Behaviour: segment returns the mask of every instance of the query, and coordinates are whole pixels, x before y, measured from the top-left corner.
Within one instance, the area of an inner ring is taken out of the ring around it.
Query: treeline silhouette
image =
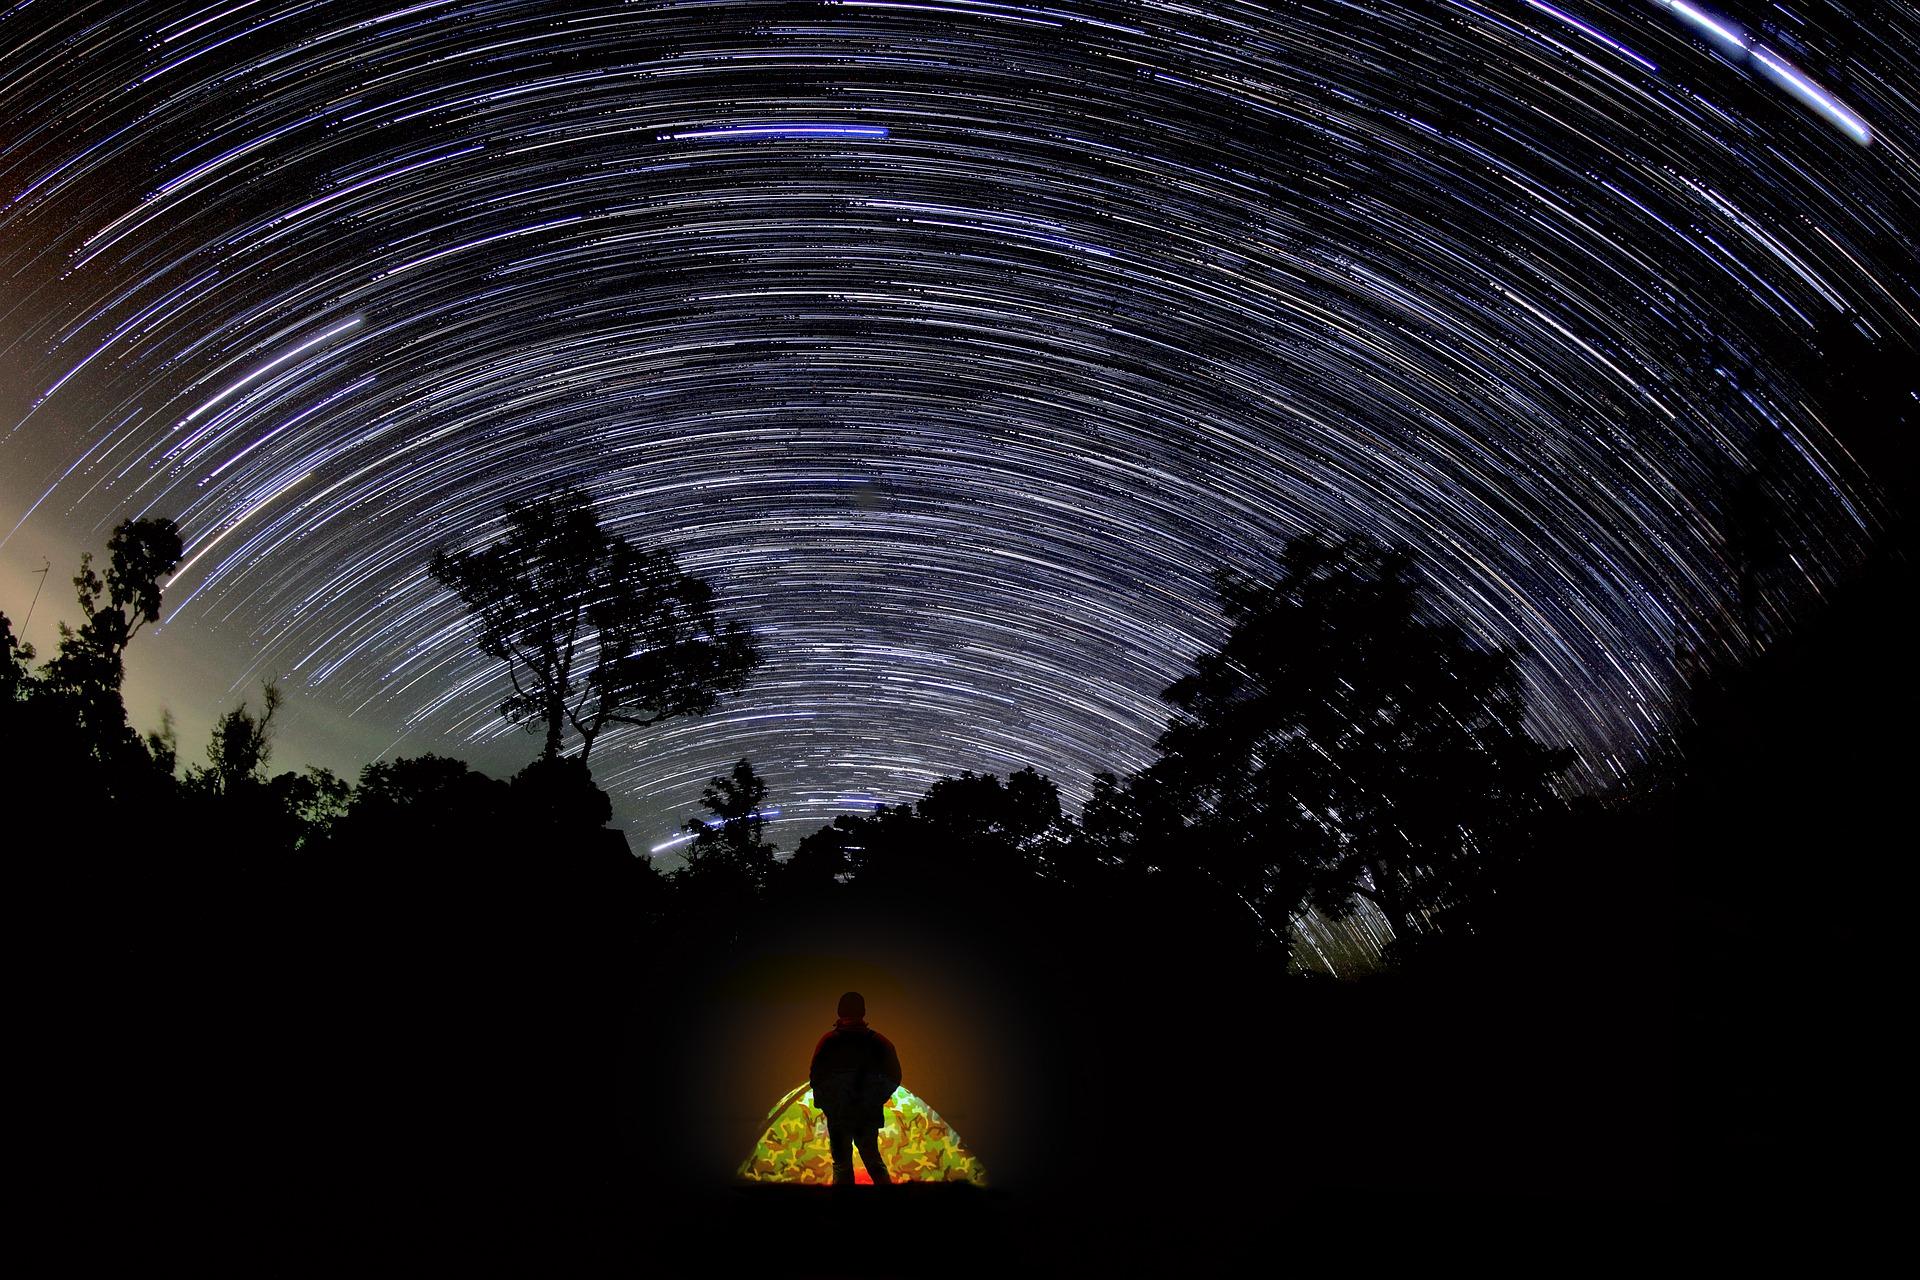
[[[1285,965],[1296,947],[1295,921],[1308,910],[1335,923],[1368,912],[1391,935],[1390,960],[1466,935],[1562,803],[1554,787],[1573,755],[1538,744],[1524,727],[1516,655],[1483,647],[1422,607],[1411,558],[1358,535],[1336,542],[1304,537],[1285,547],[1272,580],[1218,576],[1230,638],[1164,692],[1171,711],[1153,765],[1124,777],[1102,771],[1079,818],[1065,817],[1056,784],[1029,767],[1001,778],[967,773],[935,782],[918,802],[838,817],[779,861],[764,837],[765,786],[746,760],[705,790],[706,817],[689,823],[684,867],[647,891],[657,910],[685,910],[717,928],[736,928],[749,906],[850,893],[983,893],[1015,912],[1024,895],[1069,894],[1086,909],[1147,901],[1169,927],[1194,929],[1239,953]]]

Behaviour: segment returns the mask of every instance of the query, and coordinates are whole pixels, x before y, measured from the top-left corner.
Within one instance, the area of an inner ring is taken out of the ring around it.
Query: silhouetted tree
[[[169,777],[174,775],[178,762],[178,742],[176,726],[171,711],[163,708],[161,714],[161,726],[156,730],[149,731],[145,736],[144,742],[158,772]]]
[[[295,849],[303,849],[329,836],[334,824],[345,815],[351,791],[347,783],[327,768],[310,767],[302,772],[284,772],[269,779],[265,785],[267,804],[274,812],[284,815],[294,832],[292,844]]]
[[[1054,870],[1060,879],[1082,888],[1112,887],[1123,881],[1139,881],[1161,869],[1158,855],[1176,843],[1181,827],[1179,817],[1164,801],[1163,792],[1154,779],[1142,773],[1123,778],[1103,769],[1093,776],[1091,793],[1073,830],[1067,849],[1054,858]]]
[[[156,749],[166,746],[160,734],[143,739],[129,725],[121,693],[124,653],[133,636],[160,615],[161,578],[180,557],[180,537],[170,520],[124,521],[112,534],[108,567],[103,577],[89,552],[73,582],[82,616],[78,627],[61,624],[58,651],[35,672],[28,667],[34,652],[17,641],[6,626],[0,650],[0,753],[4,753],[5,772],[21,796],[31,796],[50,811],[62,807],[95,823],[128,817],[151,830],[173,788],[170,756],[156,763]],[[112,810],[126,804],[127,814]]]
[[[845,857],[849,881],[863,890],[910,886],[939,879],[947,870],[938,851],[929,849],[929,831],[910,804],[879,806],[869,813],[837,815],[829,829],[839,833],[835,843]]]
[[[515,821],[537,832],[578,836],[601,827],[613,817],[610,796],[595,785],[584,759],[540,757],[521,770],[510,782],[509,797]]]
[[[363,768],[335,832],[342,843],[386,844],[391,843],[441,845],[462,833],[497,829],[507,806],[508,784],[474,770],[462,760],[428,754],[371,763]]]
[[[1552,781],[1571,757],[1536,743],[1521,724],[1524,710],[1514,655],[1474,644],[1452,623],[1423,615],[1409,556],[1357,535],[1336,543],[1300,538],[1284,548],[1275,580],[1263,583],[1225,572],[1217,577],[1230,637],[1164,693],[1176,711],[1157,743],[1162,754],[1134,791],[1151,798],[1141,809],[1177,813],[1193,857],[1258,916],[1276,944],[1285,946],[1289,921],[1307,905],[1339,919],[1365,900],[1389,921],[1404,945],[1467,908],[1504,837],[1554,800]]]
[[[429,566],[434,579],[455,592],[477,622],[482,651],[505,663],[514,693],[499,708],[503,718],[545,732],[543,757],[556,758],[568,728],[580,736],[579,759],[586,762],[599,735],[610,725],[650,725],[675,715],[702,713],[713,708],[719,694],[739,689],[758,657],[749,632],[737,622],[722,623],[713,616],[711,585],[681,571],[669,552],[642,548],[603,529],[586,494],[562,488],[541,498],[507,505],[505,535],[492,545],[464,552],[441,550]]]
[[[966,773],[936,781],[914,807],[915,820],[928,831],[921,863],[942,873],[979,879],[1016,880],[1037,874],[1067,837],[1058,792],[1053,781],[1030,767],[1008,774],[1004,783],[996,775]]]
[[[214,726],[207,750],[208,765],[189,768],[188,784],[196,789],[213,794],[231,794],[245,784],[262,782],[271,753],[272,723],[283,700],[278,685],[268,682],[263,686],[263,709],[257,717],[250,712],[245,701],[221,716]]]
[[[675,883],[704,902],[722,898],[748,899],[764,894],[774,874],[776,846],[764,840],[766,784],[743,758],[726,774],[712,777],[702,792],[702,804],[709,816],[688,820],[686,830],[695,836],[685,849],[685,866],[675,874]]]
[[[1067,846],[1072,825],[1063,818],[1056,785],[1030,767],[1008,775],[1004,783],[996,775],[967,772],[935,781],[916,804],[879,807],[871,813],[842,815],[803,842],[815,882],[844,876],[863,892],[883,890],[1017,894],[1033,885]]]
[[[914,807],[920,820],[953,834],[998,844],[1022,854],[1036,854],[1050,837],[1058,836],[1062,813],[1056,784],[1030,766],[1008,775],[1004,783],[994,774],[976,775],[969,772],[936,781]]]
[[[798,894],[817,894],[827,892],[838,886],[852,871],[847,849],[859,837],[837,817],[834,822],[817,830],[802,839],[791,856],[776,869],[775,886],[783,892]]]
[[[97,760],[123,756],[140,743],[128,726],[120,691],[124,673],[124,653],[135,634],[159,617],[162,588],[159,580],[178,560],[183,548],[174,522],[162,518],[122,522],[108,543],[109,565],[104,577],[94,568],[92,552],[82,553],[81,570],[73,580],[83,619],[77,628],[61,623],[57,655],[46,664],[40,676],[45,692],[65,702]]]
[[[61,624],[59,653],[47,666],[47,678],[58,687],[75,690],[101,688],[118,689],[123,673],[123,655],[132,638],[147,624],[158,620],[162,589],[159,580],[178,561],[183,548],[174,522],[162,518],[122,522],[109,541],[109,567],[104,578],[93,568],[93,553],[83,552],[80,571],[72,581],[85,619],[77,629]]]
[[[1180,807],[1181,797],[1171,791],[1162,771],[1144,770],[1122,778],[1104,770],[1094,776],[1091,794],[1066,842],[1055,849],[1048,862],[1048,875],[1068,886],[1091,908],[1113,918],[1131,921],[1130,928],[1153,935],[1189,958],[1208,955],[1238,964],[1277,940],[1241,896],[1197,856],[1195,842]]]
[[[62,625],[55,655],[32,670],[33,653],[0,625],[0,770],[11,804],[8,838],[17,899],[45,921],[45,949],[70,991],[62,1000],[123,1036],[146,1008],[193,986],[193,978],[178,981],[204,921],[214,915],[187,843],[202,834],[180,820],[170,741],[165,729],[144,739],[129,724],[122,695],[125,653],[134,635],[160,615],[162,578],[179,558],[180,540],[170,520],[125,521],[114,530],[104,573],[88,554],[73,581],[80,610],[77,625]],[[61,833],[58,856],[28,856],[37,823]],[[83,1043],[88,1032],[79,1026],[53,1034],[70,1043]],[[74,1061],[111,1054],[104,1044],[97,1054],[76,1051]],[[157,994],[150,1006],[137,997],[143,991]]]
[[[347,811],[349,790],[345,782],[323,767],[268,776],[274,720],[284,700],[277,684],[265,683],[261,713],[254,715],[245,700],[216,720],[206,751],[207,765],[189,767],[182,790],[196,809],[189,821],[224,833],[229,864],[257,868],[263,861],[306,849],[327,838],[335,821]],[[170,773],[174,747],[165,735],[149,735],[149,751]]]
[[[4,613],[0,613],[0,705],[11,704],[25,695],[31,674],[30,664],[35,656],[32,646],[20,643],[13,633],[10,621]]]

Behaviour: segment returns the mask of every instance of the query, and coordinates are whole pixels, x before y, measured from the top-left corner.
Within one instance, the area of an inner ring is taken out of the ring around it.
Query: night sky
[[[1522,650],[1537,734],[1576,746],[1587,786],[1621,776],[1653,742],[1672,696],[1675,646],[1719,644],[1732,583],[1715,534],[1726,476],[1764,448],[1787,460],[1771,484],[1794,529],[1794,575],[1767,608],[1791,613],[1857,561],[1878,515],[1875,493],[1805,394],[1821,328],[1843,312],[1872,340],[1920,338],[1914,256],[1920,176],[1920,21],[1912,7],[1507,0],[1391,4],[607,3],[224,0],[213,5],[26,0],[0,18],[0,607],[19,624],[44,558],[52,579],[28,636],[46,651],[75,557],[132,514],[175,515],[188,543],[161,634],[136,640],[132,705],[143,729],[165,702],[194,758],[213,715],[272,676],[291,694],[277,764],[324,763],[350,775],[376,754],[455,753],[507,774],[539,748],[495,715],[505,680],[425,566],[433,549],[486,540],[504,503],[564,481],[585,485],[620,533],[668,546],[762,637],[765,666],[715,714],[603,740],[593,763],[637,849],[670,840],[708,776],[750,756],[784,812],[770,834],[786,847],[837,812],[912,798],[945,773],[1039,767],[1077,808],[1092,770],[1144,765],[1165,713],[1156,693],[1222,635],[1208,578],[1215,565],[1258,572],[1290,534],[1363,529],[1417,551],[1438,603],[1486,640]]]

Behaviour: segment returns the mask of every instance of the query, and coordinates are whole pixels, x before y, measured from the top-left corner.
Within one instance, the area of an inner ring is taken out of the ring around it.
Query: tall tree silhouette
[[[1176,711],[1157,743],[1162,755],[1133,789],[1141,812],[1177,815],[1194,857],[1259,916],[1273,940],[1284,947],[1288,921],[1307,905],[1338,919],[1371,902],[1406,944],[1467,907],[1504,837],[1553,800],[1552,779],[1571,757],[1535,742],[1522,726],[1523,704],[1514,654],[1479,647],[1452,623],[1426,615],[1408,556],[1357,535],[1336,543],[1310,538],[1289,543],[1272,582],[1223,573],[1217,579],[1230,630],[1227,641],[1163,694]]]
[[[62,624],[56,653],[33,670],[33,648],[20,644],[0,617],[0,775],[6,778],[23,814],[36,812],[90,833],[139,832],[133,839],[90,838],[90,859],[70,867],[45,864],[49,874],[71,874],[93,881],[95,889],[112,883],[125,903],[151,890],[170,849],[181,837],[173,809],[177,791],[170,727],[142,738],[130,725],[122,695],[125,652],[135,636],[161,614],[162,580],[181,556],[181,538],[170,519],[123,521],[112,534],[104,573],[87,553],[73,582],[81,615],[76,625]]]
[[[667,551],[642,548],[602,527],[587,495],[569,487],[506,508],[504,536],[491,545],[465,551],[441,550],[430,562],[432,577],[455,592],[477,621],[481,651],[506,664],[513,692],[499,707],[503,718],[545,732],[543,759],[557,758],[569,728],[580,737],[579,760],[586,762],[600,734],[611,725],[650,725],[673,716],[706,712],[721,694],[739,688],[758,659],[751,635],[741,624],[715,619],[710,584],[681,570]]]
[[[230,794],[247,783],[263,780],[265,769],[271,757],[272,725],[283,699],[278,686],[268,681],[263,688],[262,711],[256,717],[245,702],[223,714],[214,726],[207,750],[208,765],[191,768],[188,775],[189,784],[201,790],[216,794]]]
[[[163,577],[178,561],[183,549],[176,525],[168,518],[125,521],[115,529],[108,544],[109,562],[104,578],[94,567],[92,552],[82,554],[81,569],[73,580],[83,619],[77,628],[61,623],[58,653],[43,668],[40,680],[46,692],[66,701],[97,758],[120,753],[138,743],[127,723],[121,695],[125,650],[140,629],[159,618]]]
[[[1157,778],[1144,772],[1122,777],[1104,769],[1093,774],[1091,792],[1066,848],[1052,859],[1049,867],[1056,878],[1083,888],[1111,888],[1126,882],[1139,883],[1167,869],[1169,849],[1181,843],[1181,818]]]
[[[1032,878],[1065,843],[1067,829],[1055,783],[1029,766],[1008,774],[1004,783],[996,775],[966,773],[937,780],[914,806],[914,819],[921,829],[916,846],[896,849],[925,871],[949,879],[957,877],[1004,886]]]
[[[13,703],[26,694],[31,676],[30,663],[36,655],[32,646],[20,642],[13,632],[11,622],[4,613],[0,613],[0,706]]]
[[[827,893],[836,888],[851,871],[853,866],[847,849],[858,844],[858,837],[853,829],[856,819],[843,818],[820,828],[801,840],[792,854],[776,873],[776,887],[781,892],[798,895]]]
[[[215,722],[206,751],[207,764],[188,767],[181,792],[198,811],[187,820],[233,833],[227,852],[254,859],[268,858],[315,847],[327,839],[335,822],[346,813],[350,791],[346,782],[321,766],[269,777],[274,722],[284,699],[276,683],[264,684],[261,710],[256,714],[244,700]],[[150,737],[149,748],[170,772],[170,756]]]
[[[702,898],[757,896],[765,891],[774,873],[776,846],[764,840],[766,785],[744,758],[725,775],[712,777],[702,792],[702,804],[709,816],[689,820],[685,827],[694,837],[685,850],[686,865],[676,876],[677,884]]]
[[[465,761],[430,754],[374,762],[363,767],[335,834],[341,844],[375,847],[389,844],[419,848],[459,848],[474,834],[499,829],[505,821],[509,784],[473,770]]]

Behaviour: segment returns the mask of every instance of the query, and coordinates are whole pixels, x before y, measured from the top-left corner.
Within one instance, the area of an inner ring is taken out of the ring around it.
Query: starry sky
[[[1812,600],[1863,553],[1878,494],[1806,392],[1822,326],[1841,316],[1877,342],[1920,338],[1914,257],[1920,176],[1920,16],[1906,5],[1470,0],[1407,3],[545,2],[538,0],[226,0],[205,4],[24,0],[0,9],[0,602],[17,625],[52,565],[28,638],[46,649],[76,556],[130,515],[174,515],[188,543],[161,632],[135,642],[129,702],[142,728],[170,707],[192,757],[216,714],[272,677],[290,694],[276,763],[355,770],[373,756],[441,751],[506,774],[539,748],[495,716],[505,682],[426,565],[432,550],[485,541],[504,503],[564,481],[584,486],[619,533],[670,549],[760,634],[768,661],[717,713],[602,740],[593,762],[638,850],[672,839],[707,777],[746,755],[768,779],[784,847],[836,813],[915,797],[942,774],[1038,767],[1076,808],[1093,770],[1144,765],[1165,713],[1156,693],[1223,635],[1208,580],[1215,565],[1258,573],[1289,535],[1362,529],[1416,551],[1437,604],[1485,640],[1521,650],[1537,734],[1576,747],[1586,783],[1618,779],[1653,742],[1671,703],[1675,647],[1723,636],[1731,578],[1716,535],[1726,475],[1767,446],[1788,462],[1772,483],[1799,550],[1775,611]]]

